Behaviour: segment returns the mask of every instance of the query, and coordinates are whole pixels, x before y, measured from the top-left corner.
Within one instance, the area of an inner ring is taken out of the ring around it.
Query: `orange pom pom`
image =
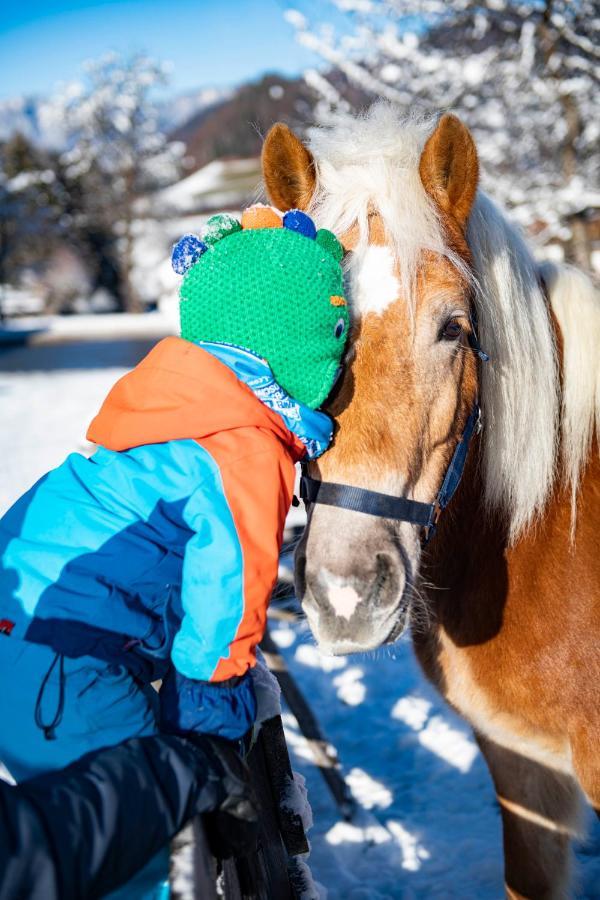
[[[243,212],[241,222],[243,230],[248,230],[270,228],[283,228],[282,218],[269,206],[255,205],[248,208]]]

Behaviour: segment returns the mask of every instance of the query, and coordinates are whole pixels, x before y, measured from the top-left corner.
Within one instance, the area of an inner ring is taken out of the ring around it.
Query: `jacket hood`
[[[234,345],[215,342],[198,341],[197,344],[230,368],[252,391],[259,400],[282,418],[285,424],[304,444],[307,458],[314,459],[321,455],[330,445],[333,435],[333,422],[330,416],[323,412],[312,408],[298,401],[289,395],[276,380],[268,362],[252,351]]]
[[[121,451],[144,445],[182,439],[200,439],[222,431],[251,426],[269,429],[288,447],[296,462],[305,456],[306,448],[301,439],[288,428],[281,417],[258,399],[253,392],[230,368],[204,349],[186,340],[176,337],[169,337],[159,342],[135,369],[121,378],[110,391],[99,412],[90,424],[87,434],[89,440],[110,450]]]

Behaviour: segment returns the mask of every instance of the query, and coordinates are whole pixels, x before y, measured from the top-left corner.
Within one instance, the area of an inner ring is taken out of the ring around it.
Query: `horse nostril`
[[[380,606],[386,606],[396,602],[403,586],[401,573],[396,562],[386,553],[377,553],[375,557],[375,578],[371,585],[369,593],[369,600],[373,603]]]

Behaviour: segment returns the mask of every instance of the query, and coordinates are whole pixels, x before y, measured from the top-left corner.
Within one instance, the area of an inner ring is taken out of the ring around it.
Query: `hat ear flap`
[[[182,237],[174,246],[172,250],[171,259],[172,266],[175,272],[180,275],[184,275],[197,261],[200,257],[207,249],[207,245],[195,235],[191,234],[187,234]]]

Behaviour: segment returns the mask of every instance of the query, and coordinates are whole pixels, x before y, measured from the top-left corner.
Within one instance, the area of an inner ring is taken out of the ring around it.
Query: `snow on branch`
[[[427,111],[454,109],[474,132],[482,160],[483,182],[506,205],[518,207],[522,224],[548,239],[570,240],[573,222],[599,207],[597,192],[590,189],[597,183],[600,166],[599,134],[600,108],[600,20],[595,0],[452,0],[328,0],[343,25],[326,24],[326,3],[319,6],[322,21],[311,21],[297,9],[285,13],[300,42],[318,54],[325,64],[321,72],[311,69],[305,76],[320,98],[317,113],[320,120],[352,111],[353,106],[382,96],[405,112],[420,109]],[[341,73],[356,90],[345,92],[336,73]]]

